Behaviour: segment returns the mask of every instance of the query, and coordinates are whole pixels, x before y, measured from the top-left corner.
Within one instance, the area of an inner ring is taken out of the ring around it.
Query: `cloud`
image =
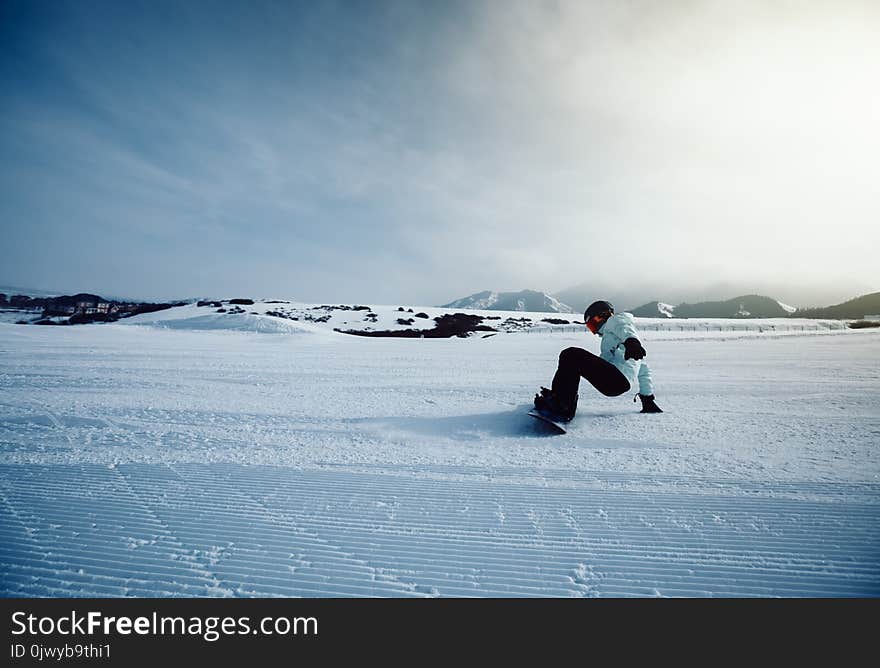
[[[880,142],[877,78],[880,54],[875,38],[880,13],[872,3],[693,3],[386,3],[365,9],[349,4],[231,6],[209,13],[204,6],[148,5],[107,10],[74,4],[21,26],[12,66],[4,67],[0,188],[4,225],[19,225],[12,237],[23,250],[9,268],[13,282],[106,284],[118,292],[212,293],[245,284],[254,291],[313,299],[443,302],[480,289],[558,289],[590,279],[610,284],[651,285],[670,293],[710,275],[737,284],[799,282],[819,268],[828,279],[849,285],[871,282],[880,204],[870,178]],[[67,241],[88,237],[108,252],[99,255],[59,241],[37,261],[38,237],[48,235]],[[131,255],[127,264],[111,258],[120,246]]]

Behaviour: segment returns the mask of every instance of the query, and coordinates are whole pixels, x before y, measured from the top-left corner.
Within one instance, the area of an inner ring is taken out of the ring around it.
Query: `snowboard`
[[[566,434],[567,430],[566,427],[567,423],[551,413],[540,411],[535,407],[528,412],[528,415],[541,421],[549,425],[562,434]]]

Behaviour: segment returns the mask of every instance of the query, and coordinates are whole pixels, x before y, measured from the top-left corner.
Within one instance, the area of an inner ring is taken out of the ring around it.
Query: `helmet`
[[[595,316],[602,315],[606,313],[613,314],[614,312],[614,307],[609,301],[600,300],[592,303],[586,310],[584,314],[584,320],[586,321]]]
[[[602,325],[614,312],[614,307],[609,301],[600,300],[592,303],[586,310],[584,314],[584,321],[592,333],[597,334]]]

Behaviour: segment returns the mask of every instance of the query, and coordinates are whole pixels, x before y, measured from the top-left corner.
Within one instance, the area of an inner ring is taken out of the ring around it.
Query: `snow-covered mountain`
[[[690,280],[685,284],[662,280],[658,277],[634,278],[628,282],[611,281],[602,276],[595,276],[585,283],[549,293],[564,303],[571,305],[576,312],[597,299],[603,299],[611,302],[621,310],[631,311],[634,307],[651,303],[657,299],[673,304],[725,301],[734,295],[768,295],[778,299],[781,303],[802,309],[842,303],[856,295],[864,295],[877,291],[877,286],[872,284],[848,285],[839,281],[824,280],[819,273],[815,276],[800,275],[795,283],[788,279],[765,283],[753,282],[748,284],[704,278]]]
[[[503,292],[485,291],[477,293],[442,306],[442,308],[488,310],[510,311],[573,313],[573,308],[542,292],[527,290],[517,292]]]
[[[675,318],[771,318],[786,317],[792,314],[796,309],[770,297],[755,295],[744,295],[723,301],[715,301],[701,302],[691,304],[685,303],[675,306],[657,301],[647,303],[631,311],[634,316],[652,318],[660,317]]]
[[[631,313],[637,317],[655,318],[660,317],[675,318],[675,306],[673,305],[657,301],[654,301],[632,310]]]

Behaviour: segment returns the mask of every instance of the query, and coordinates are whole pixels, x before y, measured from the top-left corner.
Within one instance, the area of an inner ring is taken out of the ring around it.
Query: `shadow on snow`
[[[543,438],[552,437],[565,438],[549,425],[529,416],[528,411],[532,408],[532,404],[522,404],[513,410],[465,415],[428,417],[399,417],[359,418],[351,420],[352,424],[369,426],[384,432],[402,432],[424,436],[439,437],[460,441],[477,441],[490,438]],[[582,439],[590,435],[590,418],[595,416],[585,412],[567,425],[568,433],[582,444],[603,448],[636,447],[647,447],[647,443],[604,438],[584,444]]]

